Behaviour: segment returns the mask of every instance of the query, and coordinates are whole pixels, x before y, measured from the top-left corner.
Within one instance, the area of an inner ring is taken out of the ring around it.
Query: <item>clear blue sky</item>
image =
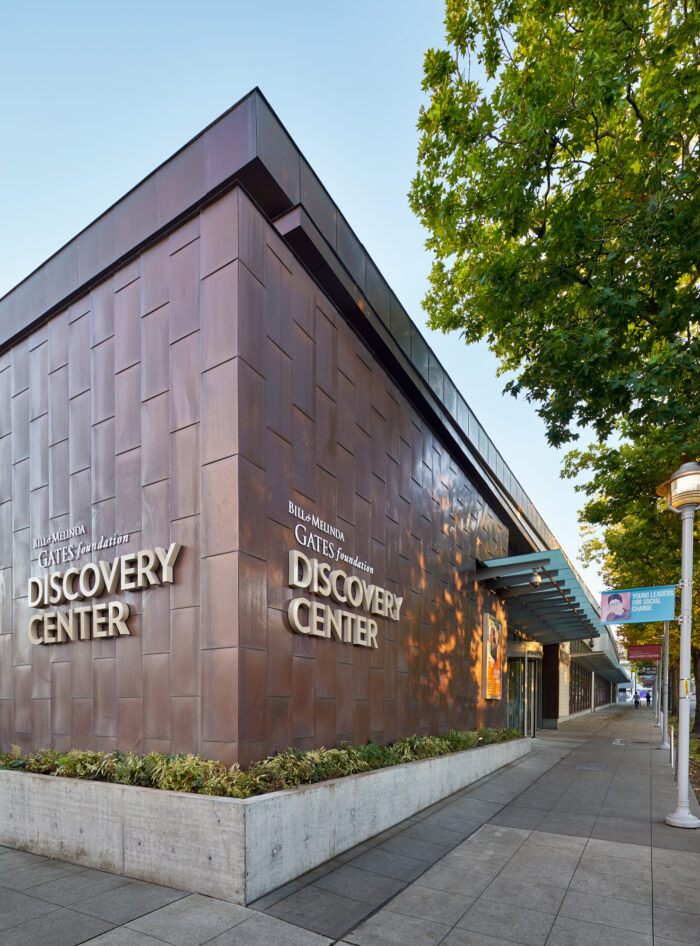
[[[255,86],[259,86],[408,311],[426,337],[570,557],[576,562],[579,540],[576,510],[581,501],[570,483],[559,480],[561,455],[546,446],[543,426],[527,403],[502,396],[494,357],[481,346],[468,348],[458,339],[429,332],[421,306],[431,261],[423,246],[425,234],[409,210],[406,196],[416,165],[416,122],[423,95],[421,88],[423,51],[442,42],[443,0],[205,0],[90,0],[0,0],[3,39],[0,69],[0,297],[188,140]],[[595,572],[580,569],[594,594],[602,588]]]

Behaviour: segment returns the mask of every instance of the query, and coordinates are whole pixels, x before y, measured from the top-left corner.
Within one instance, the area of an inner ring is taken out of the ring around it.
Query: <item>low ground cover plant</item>
[[[387,747],[371,741],[364,745],[343,744],[338,748],[303,751],[292,748],[250,765],[244,772],[236,763],[228,769],[223,763],[187,754],[154,752],[146,754],[116,751],[108,753],[86,750],[58,751],[52,748],[24,754],[17,746],[9,753],[0,754],[0,768],[64,777],[78,778],[161,789],[243,798],[427,758],[436,757],[486,744],[520,738],[519,730],[483,728],[475,731],[451,731],[441,736],[405,736]]]

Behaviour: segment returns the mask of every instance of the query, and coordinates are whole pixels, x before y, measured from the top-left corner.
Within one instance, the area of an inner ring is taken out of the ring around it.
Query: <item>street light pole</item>
[[[663,662],[663,682],[662,686],[663,698],[662,724],[663,728],[662,737],[662,741],[658,748],[664,750],[670,749],[668,734],[668,674],[669,652],[669,621],[664,621],[664,639]]]
[[[684,828],[700,828],[700,820],[691,813],[689,807],[689,790],[690,654],[692,623],[692,593],[693,531],[695,511],[700,503],[700,466],[693,461],[682,465],[668,481],[657,488],[657,493],[665,497],[668,507],[680,512],[682,523],[681,591],[680,637],[679,716],[677,768],[677,809],[665,818],[667,824]]]
[[[662,724],[661,720],[662,700],[663,674],[663,654],[661,659],[656,665],[656,675],[654,685],[654,701],[656,713],[656,718],[655,727],[660,729]]]
[[[655,712],[655,727],[659,729],[661,725],[660,716],[660,705],[661,707],[660,690],[661,683],[658,662],[656,665],[656,675],[654,680],[653,693],[653,700]]]
[[[695,505],[684,505],[681,510],[682,526],[682,566],[681,589],[680,644],[679,720],[678,741],[678,793],[676,810],[665,819],[667,823],[674,826],[692,828],[700,827],[700,821],[689,811],[689,734],[690,712],[689,686],[690,676],[690,646],[692,623],[691,601],[692,590],[693,532]]]

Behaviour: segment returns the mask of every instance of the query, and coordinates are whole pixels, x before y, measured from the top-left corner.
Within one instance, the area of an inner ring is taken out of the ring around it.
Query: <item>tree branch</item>
[[[633,109],[637,117],[638,121],[643,124],[647,121],[641,112],[636,102],[632,93],[631,85],[628,84],[626,88],[626,99]]]

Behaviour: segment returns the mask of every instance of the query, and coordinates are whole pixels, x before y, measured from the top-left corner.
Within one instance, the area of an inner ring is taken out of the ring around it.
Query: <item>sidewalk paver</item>
[[[531,754],[312,871],[246,907],[0,847],[0,940],[4,946],[73,946],[87,942],[101,946],[332,946],[605,946],[631,941],[637,946],[700,946],[700,832],[671,828],[663,820],[675,807],[676,794],[667,754],[655,749],[660,739],[651,711],[618,705],[566,723],[559,730],[538,735]]]

